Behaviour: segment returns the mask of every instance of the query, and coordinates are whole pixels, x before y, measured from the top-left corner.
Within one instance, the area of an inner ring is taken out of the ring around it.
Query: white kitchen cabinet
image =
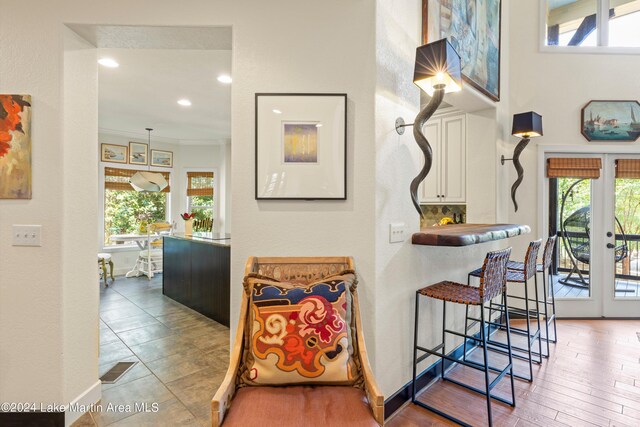
[[[420,202],[433,204],[452,203],[466,203],[466,119],[464,113],[433,118],[428,121],[423,130],[432,147],[433,153],[433,162],[431,170],[419,189]]]

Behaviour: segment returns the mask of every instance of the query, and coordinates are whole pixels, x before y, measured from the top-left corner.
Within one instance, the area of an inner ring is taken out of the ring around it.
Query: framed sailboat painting
[[[625,141],[632,142],[637,140],[640,135],[640,103],[637,101],[619,101],[595,100],[590,102],[582,109],[581,120],[581,134],[589,141]]]

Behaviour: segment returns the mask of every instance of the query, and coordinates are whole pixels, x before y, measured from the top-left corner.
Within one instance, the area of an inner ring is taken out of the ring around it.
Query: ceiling
[[[118,68],[99,67],[99,127],[102,132],[128,135],[139,134],[146,137],[146,126],[154,129],[153,136],[172,139],[184,144],[205,143],[220,143],[230,139],[231,101],[231,85],[219,83],[216,78],[222,74],[231,75],[231,50],[135,49],[98,49],[98,58],[111,57],[120,64]],[[189,99],[193,104],[189,107],[179,106],[176,101],[183,98]]]
[[[154,128],[153,136],[158,140],[187,144],[212,144],[228,142],[230,138],[231,102],[231,85],[218,82],[217,77],[223,74],[231,75],[231,58],[232,36],[231,27],[116,26],[103,25],[67,24],[68,27],[97,48],[97,58],[112,58],[120,64],[118,68],[109,68],[99,65],[99,126],[100,132],[132,137],[147,138],[146,127]],[[192,102],[190,107],[179,106],[176,101],[186,98]]]
[[[232,34],[231,27],[186,27],[164,26],[146,26],[67,24],[68,27],[90,43],[99,48],[165,49],[189,49],[212,50],[231,50],[232,44]]]

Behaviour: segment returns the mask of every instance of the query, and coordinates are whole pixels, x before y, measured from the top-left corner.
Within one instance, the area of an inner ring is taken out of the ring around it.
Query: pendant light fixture
[[[130,179],[130,184],[137,192],[159,192],[168,186],[168,184],[162,173],[150,172],[150,163],[149,161],[148,171],[136,172]],[[145,128],[148,132],[149,149],[149,153],[151,153],[151,134],[152,128]]]

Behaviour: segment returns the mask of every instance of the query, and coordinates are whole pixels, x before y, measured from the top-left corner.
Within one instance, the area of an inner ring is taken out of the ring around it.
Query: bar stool
[[[489,426],[492,426],[491,398],[515,407],[515,393],[513,375],[513,363],[511,351],[511,342],[509,316],[508,309],[505,313],[506,324],[508,363],[506,367],[502,369],[490,366],[488,359],[488,344],[486,326],[501,326],[485,320],[485,303],[506,291],[506,284],[507,264],[511,251],[511,247],[504,250],[489,252],[486,257],[481,271],[479,288],[449,281],[439,282],[416,291],[415,323],[414,328],[413,378],[412,387],[412,402],[417,405],[464,426],[470,426],[456,418],[422,402],[416,400],[416,376],[417,364],[429,356],[434,355],[441,358],[441,378],[470,390],[486,396]],[[443,320],[442,343],[432,349],[428,349],[418,345],[419,304],[420,296],[425,296],[443,301]],[[462,304],[480,306],[480,337],[468,335],[466,329],[464,334],[446,329],[446,301]],[[484,363],[457,359],[446,354],[445,339],[447,333],[462,337],[465,341],[469,339],[481,345],[483,352]],[[445,377],[445,360],[483,371],[485,375],[485,390],[480,389],[450,378]],[[511,401],[492,395],[491,391],[508,372],[510,377],[512,397]],[[497,377],[490,382],[489,371],[497,373]],[[418,350],[425,353],[418,358]]]
[[[536,271],[542,274],[543,292],[544,300],[540,301],[544,306],[546,337],[542,338],[546,343],[547,353],[544,357],[548,357],[550,351],[549,342],[557,343],[557,337],[556,312],[555,305],[554,284],[552,270],[552,263],[553,253],[557,238],[557,236],[549,236],[546,242],[543,254],[542,263],[536,264]],[[507,266],[509,270],[524,271],[525,266],[523,262],[509,261]],[[551,295],[551,301],[549,301],[549,294],[547,293],[545,272],[548,274],[549,286],[549,291]],[[549,339],[549,324],[553,321],[553,339]],[[548,314],[548,305],[551,304],[551,318]]]
[[[490,300],[489,313],[490,320],[495,309],[505,316],[505,323],[509,323],[505,314],[510,312],[526,316],[527,323],[525,329],[509,326],[514,333],[528,336],[526,348],[516,346],[493,340],[487,340],[493,350],[506,354],[507,345],[517,351],[527,352],[527,357],[514,352],[513,357],[528,361],[530,373],[529,377],[514,373],[515,377],[531,382],[533,381],[533,363],[542,364],[542,350],[539,303],[536,269],[537,256],[541,245],[541,239],[530,242],[525,258],[524,271],[507,270],[506,282],[524,284],[524,297],[509,295],[507,291],[503,292],[501,305]],[[509,305],[508,298],[523,300],[525,304],[525,309]],[[534,277],[535,299],[531,300],[529,296],[528,281]],[[482,267],[469,273],[468,280],[472,277],[482,277]],[[469,320],[479,321],[479,319],[469,318],[467,306],[465,317],[465,331],[467,331]],[[534,316],[537,321],[537,329],[532,334],[531,325],[531,320]],[[538,353],[532,351],[533,343],[538,339]],[[535,310],[529,308],[529,301],[535,302]],[[466,354],[466,340],[464,346],[464,354]],[[533,356],[537,355],[537,361]],[[505,327],[501,324],[500,329]]]

